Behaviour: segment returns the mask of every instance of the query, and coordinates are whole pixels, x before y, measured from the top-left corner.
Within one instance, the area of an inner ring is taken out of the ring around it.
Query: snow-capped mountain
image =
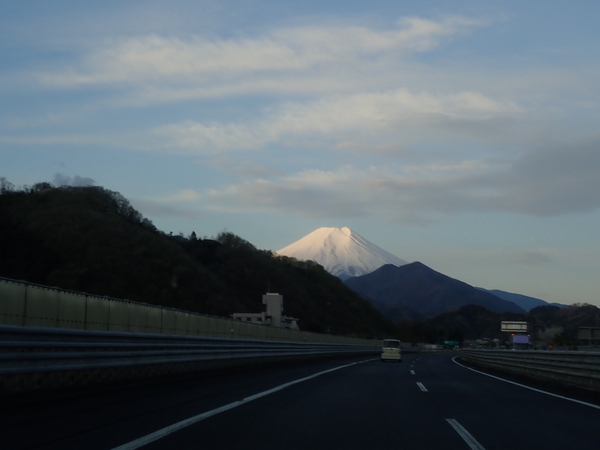
[[[295,258],[299,260],[311,260],[321,265],[330,273],[344,280],[348,278],[367,274],[372,272],[384,265],[392,264],[398,267],[409,263],[382,249],[348,228],[333,228],[323,227],[316,230],[297,241],[277,251],[276,254]]]

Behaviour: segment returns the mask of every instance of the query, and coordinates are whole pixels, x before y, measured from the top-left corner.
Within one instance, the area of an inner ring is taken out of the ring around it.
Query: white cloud
[[[154,130],[155,134],[165,139],[171,147],[186,149],[191,149],[200,153],[217,153],[222,150],[253,149],[264,146],[272,140],[269,135],[265,134],[265,130],[259,127],[253,127],[241,124],[230,124],[222,125],[215,123],[207,125],[187,120],[185,123],[162,126]]]
[[[86,186],[93,186],[97,183],[94,179],[87,177],[81,177],[77,175],[73,177],[58,173],[55,173],[53,180],[53,184],[57,186],[73,186],[77,187]]]
[[[523,114],[523,108],[511,101],[491,98],[476,92],[461,92],[449,95],[434,95],[426,93],[413,93],[404,88],[391,91],[376,93],[363,93],[326,99],[305,103],[289,103],[259,120],[249,124],[237,123],[213,123],[207,124],[191,121],[159,127],[155,130],[156,134],[170,141],[171,146],[208,153],[224,150],[257,149],[273,143],[280,142],[286,138],[298,139],[322,136],[333,140],[333,146],[346,145],[352,141],[351,137],[372,132],[378,141],[384,140],[392,133],[405,132],[404,140],[414,138],[415,128],[423,128],[442,121],[454,121],[471,122],[474,128],[482,122],[500,120],[508,116],[517,117]],[[468,139],[465,133],[460,139]]]
[[[104,140],[102,137],[81,134],[63,135],[56,134],[56,135],[24,136],[0,136],[0,143],[26,145],[54,145],[58,144],[81,145],[85,144],[96,143],[99,141]]]
[[[396,173],[388,168],[371,167],[367,169],[358,169],[351,166],[347,166],[335,171],[308,170],[292,175],[270,180],[261,179],[227,187],[221,190],[213,189],[206,193],[204,200],[215,209],[230,211],[263,211],[311,217],[363,217],[376,214],[382,214],[390,217],[396,215],[404,216],[407,205],[414,209],[420,191],[429,187],[427,183],[416,177],[412,178]]]
[[[556,145],[549,147],[543,147],[524,155],[515,162],[512,171],[494,181],[505,190],[504,204],[506,208],[527,214],[546,216],[576,212],[587,212],[600,208],[600,138],[595,138],[583,143]]]
[[[156,201],[169,202],[188,202],[198,200],[201,196],[195,190],[191,189],[184,189],[173,194],[156,199]]]
[[[281,171],[264,164],[260,164],[250,161],[242,161],[238,159],[228,158],[216,158],[208,161],[205,163],[208,165],[218,169],[221,171],[235,174],[243,177],[256,178],[262,178],[272,176],[278,176],[283,175]],[[202,160],[199,164],[205,164]]]
[[[137,198],[131,200],[132,205],[141,213],[145,216],[155,218],[161,218],[165,217],[172,218],[177,218],[185,220],[196,220],[203,215],[196,211],[186,208],[179,207],[168,201]]]
[[[280,183],[260,179],[255,181],[236,186],[232,185],[222,190],[213,189],[208,191],[204,197],[204,201],[209,204],[209,208],[218,211],[241,212],[252,212],[261,211],[274,212],[278,214],[303,215],[310,217],[332,217],[332,212],[337,217],[361,217],[369,214],[369,209],[365,203],[357,201],[346,192],[333,189],[321,189],[317,186],[312,186],[301,183],[288,182]]]
[[[38,74],[37,79],[43,86],[72,88],[84,85],[127,84],[144,88],[151,86],[155,89],[182,89],[189,95],[201,95],[205,86],[217,87],[237,83],[241,77],[271,74],[299,74],[318,67],[344,65],[365,58],[396,58],[409,54],[430,51],[460,34],[484,24],[481,20],[453,16],[437,21],[414,17],[399,19],[396,29],[380,30],[359,26],[310,26],[281,29],[255,37],[211,38],[196,35],[188,39],[151,35],[109,40],[98,46],[90,48],[87,54],[70,66]]]
[[[405,167],[393,166],[360,168],[348,166],[335,170],[305,170],[292,175],[251,181],[221,189],[212,189],[203,196],[203,200],[216,209],[231,211],[259,211],[308,217],[344,218],[380,215],[396,221],[426,222],[444,215],[468,212],[508,212],[534,216],[555,216],[576,212],[588,212],[600,208],[600,180],[597,175],[600,171],[600,139],[583,144],[540,149],[526,154],[511,164],[490,164],[483,161],[464,161],[453,164],[431,164]],[[539,255],[522,255],[523,260],[539,259]]]

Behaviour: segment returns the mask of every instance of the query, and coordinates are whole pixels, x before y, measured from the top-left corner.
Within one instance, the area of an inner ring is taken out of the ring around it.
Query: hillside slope
[[[393,332],[393,325],[370,304],[317,264],[283,257],[274,257],[270,252],[259,250],[248,242],[230,233],[222,233],[214,239],[196,239],[194,234],[188,238],[166,235],[158,230],[135,210],[122,195],[99,187],[54,187],[46,182],[21,191],[3,190],[0,196],[0,276],[78,291],[185,309],[213,315],[228,316],[234,312],[259,312],[263,310],[262,295],[269,290],[283,294],[285,314],[299,318],[301,330],[370,337]]]

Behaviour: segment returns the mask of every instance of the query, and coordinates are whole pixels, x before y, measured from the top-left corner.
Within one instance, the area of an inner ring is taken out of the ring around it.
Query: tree
[[[3,195],[9,193],[14,192],[15,188],[13,184],[7,181],[5,177],[0,177],[0,195]]]
[[[539,333],[539,339],[543,344],[546,348],[547,346],[556,344],[556,338],[563,333],[563,328],[555,326],[547,328]]]

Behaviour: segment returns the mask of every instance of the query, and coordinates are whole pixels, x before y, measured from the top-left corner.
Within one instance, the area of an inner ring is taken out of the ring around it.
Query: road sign
[[[501,331],[505,332],[518,333],[526,333],[528,330],[528,326],[527,322],[509,321],[501,321]]]

